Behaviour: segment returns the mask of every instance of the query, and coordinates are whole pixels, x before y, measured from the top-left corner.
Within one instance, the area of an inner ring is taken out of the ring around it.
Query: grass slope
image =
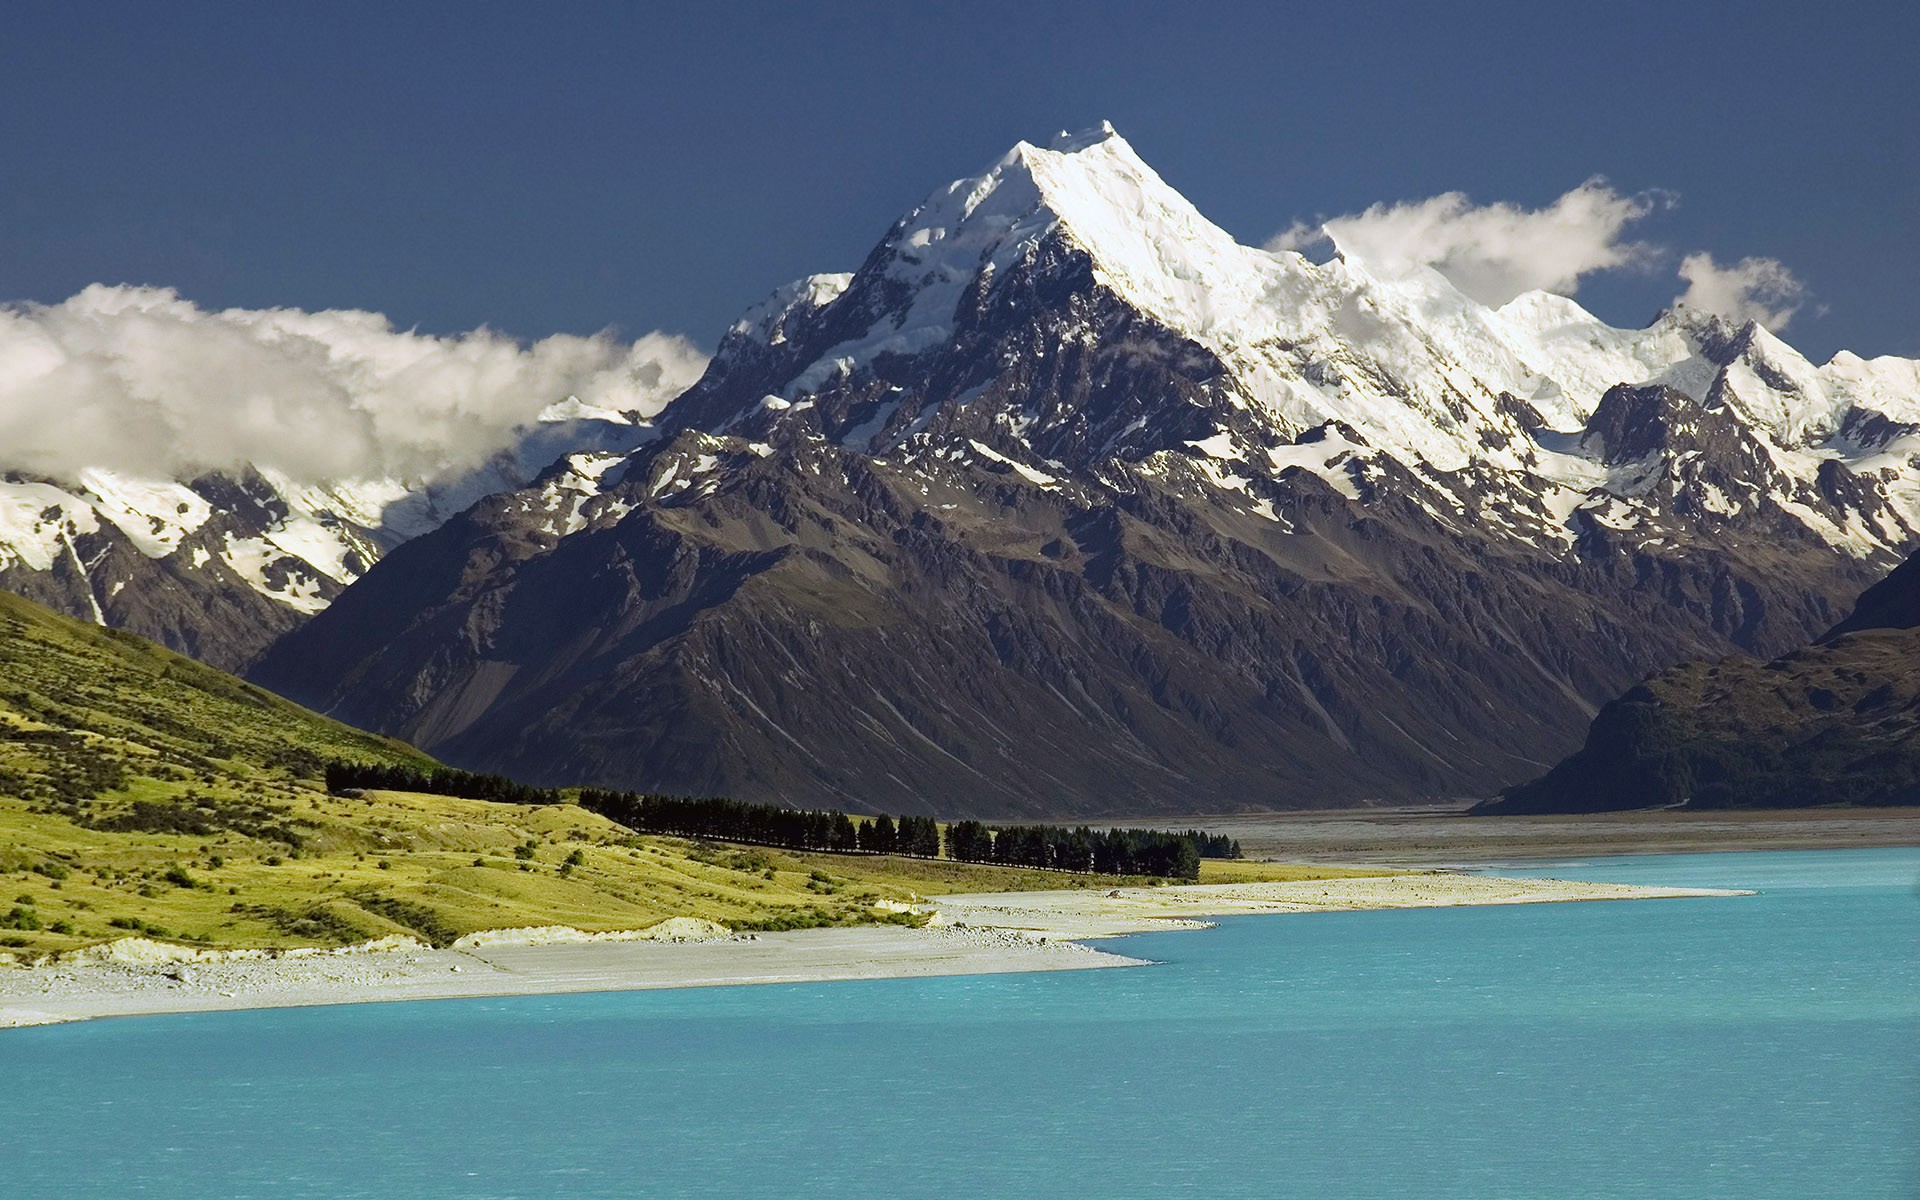
[[[156,801],[214,787],[238,795],[287,795],[290,780],[313,777],[328,757],[429,765],[432,761],[404,743],[368,734],[314,714],[275,695],[132,635],[74,621],[9,593],[0,592],[0,793],[71,811],[105,789]]]
[[[0,592],[0,945],[29,954],[62,950],[133,933],[219,947],[284,947],[346,943],[404,932],[441,944],[475,930],[558,924],[589,930],[638,929],[675,915],[709,918],[740,928],[773,929],[897,919],[875,905],[936,893],[1110,886],[1144,881],[900,858],[810,854],[642,836],[570,805],[528,806],[389,792],[342,798],[325,792],[318,773],[330,757],[427,765],[431,761],[407,745],[354,730],[138,638],[71,620]],[[1203,880],[1299,869],[1208,862]]]
[[[639,929],[671,916],[700,916],[743,929],[783,929],[895,919],[874,907],[879,900],[910,902],[926,891],[995,891],[1068,886],[1068,877],[1053,873],[894,858],[808,854],[637,835],[572,805],[524,806],[404,793],[374,792],[347,799],[304,788],[284,819],[300,835],[300,848],[230,829],[213,834],[109,831],[77,824],[65,815],[0,798],[0,909],[32,912],[41,929],[7,931],[0,939],[35,950],[60,950],[132,932],[216,946],[282,947],[349,943],[392,933],[409,933],[438,944],[483,929],[562,924],[586,930]],[[1073,877],[1080,886],[1110,886],[1115,880]]]

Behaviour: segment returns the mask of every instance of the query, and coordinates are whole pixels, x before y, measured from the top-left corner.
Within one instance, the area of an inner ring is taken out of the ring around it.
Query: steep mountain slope
[[[1494,311],[1427,271],[1387,277],[1346,255],[1324,264],[1235,245],[1104,128],[1013,151],[982,175],[950,184],[896,224],[857,272],[790,284],[736,323],[701,381],[660,415],[662,439],[625,457],[572,456],[527,489],[490,498],[389,558],[320,618],[275,646],[256,678],[360,723],[403,733],[453,760],[531,775],[857,806],[979,814],[1100,812],[1323,804],[1489,791],[1533,774],[1574,741],[1599,702],[1651,669],[1698,654],[1797,645],[1914,542],[1920,381],[1911,362],[1840,359],[1818,370],[1763,330],[1681,310],[1640,331],[1611,330],[1564,298],[1532,293]]]
[[[1737,808],[1920,804],[1920,561],[1917,556],[1865,593],[1854,613],[1812,645],[1765,663],[1744,656],[1686,664],[1657,674],[1600,710],[1582,748],[1545,775],[1475,808],[1476,813],[1590,812],[1653,807]]]
[[[1850,633],[1871,630],[1902,630],[1920,627],[1920,557],[1910,557],[1883,579],[1866,590],[1860,597],[1851,614],[1819,638],[1821,644],[1833,643]]]

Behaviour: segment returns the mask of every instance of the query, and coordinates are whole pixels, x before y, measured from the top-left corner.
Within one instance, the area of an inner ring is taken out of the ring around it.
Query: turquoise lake
[[[1114,945],[1160,965],[1130,970],[356,1006],[109,1020],[0,1033],[0,1195],[24,1197],[374,1197],[1152,1197],[1894,1198],[1920,1193],[1920,849],[1644,857],[1535,865],[1502,873],[1761,890],[1755,897],[1224,919],[1217,930],[1133,936]]]

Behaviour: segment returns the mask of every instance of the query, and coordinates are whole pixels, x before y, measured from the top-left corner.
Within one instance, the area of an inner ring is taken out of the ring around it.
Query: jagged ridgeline
[[[585,788],[572,797],[579,806],[638,832],[751,843],[798,850],[942,857],[943,837],[939,823],[925,816],[881,814],[858,820],[838,810],[803,810],[717,798],[689,798]],[[1026,825],[995,828],[974,820],[949,825],[944,838],[944,856],[953,860],[1088,873],[1198,879],[1201,858],[1238,858],[1242,854],[1237,840],[1192,829],[1181,833],[1154,830]],[[379,789],[445,795],[522,804],[563,804],[569,797],[564,790],[533,788],[501,776],[445,768],[422,770],[403,765],[339,762],[326,765],[329,790]]]

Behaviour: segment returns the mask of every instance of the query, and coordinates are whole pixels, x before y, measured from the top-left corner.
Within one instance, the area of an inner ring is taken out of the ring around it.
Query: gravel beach
[[[585,935],[569,929],[504,930],[475,935],[443,950],[397,937],[364,947],[276,953],[204,951],[133,938],[93,948],[52,964],[0,968],[0,1029],[112,1016],[350,1003],[1136,966],[1143,961],[1074,940],[1169,929],[1203,928],[1209,916],[1739,894],[1548,880],[1509,880],[1443,872],[1331,880],[987,894],[938,898],[927,929],[881,926],[737,935],[706,922],[678,921],[628,935]]]

